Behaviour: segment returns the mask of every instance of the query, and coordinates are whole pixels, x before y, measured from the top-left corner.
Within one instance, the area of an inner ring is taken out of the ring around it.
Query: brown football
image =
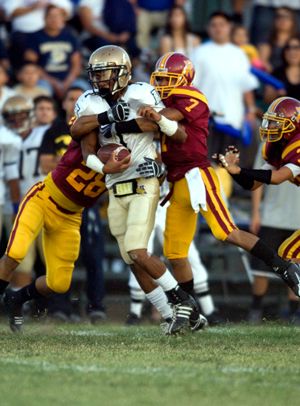
[[[109,159],[110,158],[112,153],[115,152],[115,156],[118,161],[122,160],[129,155],[130,155],[130,151],[125,147],[121,144],[113,143],[109,143],[99,148],[98,152],[97,150],[97,155],[101,161],[101,162],[106,163]]]

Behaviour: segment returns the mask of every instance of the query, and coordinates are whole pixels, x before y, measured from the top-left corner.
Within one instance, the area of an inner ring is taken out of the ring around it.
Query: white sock
[[[130,301],[130,313],[132,313],[136,315],[139,319],[141,316],[143,306],[143,302]]]
[[[198,300],[200,304],[202,310],[204,314],[204,315],[208,316],[213,313],[213,312],[215,309],[212,297],[209,293],[202,296],[198,296]]]
[[[161,287],[165,292],[175,288],[178,284],[178,283],[172,275],[168,269],[166,269],[166,270],[162,276],[157,279],[156,280],[156,281]]]
[[[147,299],[151,302],[152,305],[156,308],[163,318],[164,319],[171,318],[172,316],[172,310],[170,306],[167,301],[167,298],[163,290],[160,286],[159,286],[149,293],[146,294]]]

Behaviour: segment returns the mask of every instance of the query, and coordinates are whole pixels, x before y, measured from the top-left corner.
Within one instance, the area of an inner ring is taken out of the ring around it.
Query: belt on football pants
[[[132,195],[137,194],[138,184],[137,179],[132,179],[134,180],[118,182],[113,185],[112,188],[113,193],[115,197],[123,197]]]
[[[50,196],[49,195],[49,199],[53,204],[54,202],[54,204],[59,211],[65,214],[75,214],[77,213],[66,209],[61,206]]]

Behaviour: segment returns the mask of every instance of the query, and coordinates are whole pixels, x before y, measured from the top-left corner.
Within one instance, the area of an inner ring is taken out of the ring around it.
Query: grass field
[[[206,331],[180,337],[163,337],[158,327],[127,328],[113,325],[91,326],[87,324],[58,326],[33,324],[27,325],[24,334],[14,335],[9,332],[5,324],[0,324],[0,402],[1,406],[8,405],[42,405],[105,405],[162,405],[167,406],[204,405],[258,405],[286,405],[291,406],[300,404],[300,328],[275,325],[252,327],[244,325],[235,325],[208,329]]]

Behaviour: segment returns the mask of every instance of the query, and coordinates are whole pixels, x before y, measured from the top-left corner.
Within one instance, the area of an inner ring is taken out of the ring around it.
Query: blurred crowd
[[[195,85],[207,96],[211,112],[211,133],[209,139],[209,153],[223,152],[226,146],[233,144],[239,146],[243,166],[250,167],[258,164],[261,146],[256,132],[263,112],[271,101],[280,96],[300,97],[300,0],[125,0],[2,0],[0,6],[0,114],[7,100],[15,96],[24,96],[32,105],[33,117],[31,128],[37,128],[43,139],[37,151],[26,150],[26,138],[22,140],[22,157],[20,167],[20,179],[22,179],[22,163],[27,160],[35,160],[34,183],[53,169],[70,141],[68,123],[72,116],[76,99],[90,87],[85,67],[91,52],[103,45],[113,44],[125,47],[133,62],[133,81],[148,81],[155,62],[160,55],[172,51],[184,53],[193,61],[196,71]],[[86,294],[87,298],[86,311],[92,322],[105,319],[103,261],[107,255],[104,249],[104,236],[105,211],[96,207],[85,211],[82,232],[81,262],[87,271]],[[296,215],[300,202],[299,192],[281,187],[282,199],[270,198],[271,192],[252,197],[252,213],[247,220],[250,230],[256,233],[269,228],[289,233],[300,226],[300,217]],[[253,297],[248,320],[259,323],[263,316],[263,298],[267,291],[268,281],[261,264],[251,264],[254,270]],[[19,270],[11,284],[11,289],[18,289],[43,272],[42,252],[33,261]],[[48,304],[50,314],[62,320],[76,320],[69,294],[58,296]],[[5,238],[9,233],[14,212],[7,196],[0,199],[3,217],[2,250],[5,246]],[[141,320],[141,298],[132,298],[129,323],[135,324]],[[278,221],[281,208],[279,204],[288,193],[293,206],[291,216],[281,216],[290,222]],[[224,191],[230,202],[231,194],[240,195],[241,189],[235,189],[226,175],[219,171]],[[289,318],[295,320],[299,303],[290,296]],[[209,305],[203,302],[208,316],[216,310],[210,299]],[[45,304],[36,304],[41,313]],[[1,132],[6,123],[0,118]],[[273,243],[278,245],[282,242],[278,239]],[[105,207],[105,200],[98,204]],[[207,285],[204,292],[210,293]]]

